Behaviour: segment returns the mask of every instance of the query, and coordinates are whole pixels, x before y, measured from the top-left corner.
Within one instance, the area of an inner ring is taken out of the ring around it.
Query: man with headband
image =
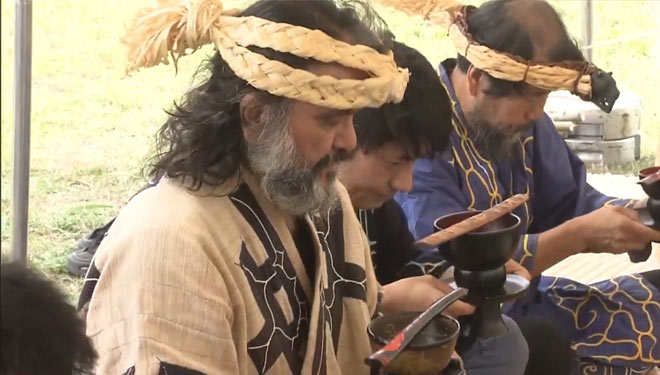
[[[403,271],[403,265],[417,258],[422,251],[416,248],[401,208],[392,198],[399,191],[408,191],[412,186],[413,164],[417,158],[428,157],[437,152],[442,152],[448,144],[451,125],[451,107],[450,100],[437,75],[434,68],[420,52],[401,43],[394,41],[393,52],[398,66],[408,69],[410,73],[409,82],[402,102],[386,104],[378,108],[366,108],[356,112],[355,121],[357,140],[357,150],[353,158],[340,164],[339,179],[346,188],[369,241],[377,279],[382,284],[388,284],[407,276]],[[528,348],[525,339],[514,321],[507,317],[503,317],[507,330],[503,334],[480,341],[468,351],[461,354],[465,369],[469,375],[522,375],[528,359]],[[455,317],[470,315],[475,311],[472,305],[451,306],[445,313]],[[449,283],[434,278],[436,272],[428,279],[448,291],[452,289]]]
[[[434,220],[443,215],[465,210],[484,210],[517,193],[529,193],[531,199],[516,211],[526,229],[515,258],[535,276],[570,255],[586,251],[618,253],[645,248],[650,241],[660,241],[660,232],[645,227],[633,209],[634,201],[607,197],[587,184],[584,165],[566,146],[543,109],[550,90],[564,89],[593,102],[605,111],[610,111],[618,92],[611,76],[586,62],[554,9],[545,1],[523,0],[497,0],[487,2],[479,7],[452,7],[449,12],[433,11],[434,2],[425,2],[418,12],[448,28],[450,38],[458,50],[458,58],[445,60],[439,67],[441,78],[453,101],[453,126],[448,150],[434,159],[419,160],[415,165],[413,189],[396,197],[406,214],[411,230],[418,239],[431,233]],[[624,277],[587,286],[567,279],[548,277],[537,278],[528,299],[520,300],[511,314],[544,316],[561,324],[572,340],[573,346],[581,360],[580,374],[621,374],[646,370],[660,361],[660,347],[652,337],[660,337],[660,326],[650,323],[660,321],[660,294],[652,282],[654,275]]]
[[[365,359],[372,351],[366,331],[373,314],[405,308],[420,311],[445,294],[425,277],[403,280],[381,288],[375,279],[367,243],[344,188],[335,179],[337,163],[348,158],[356,146],[353,111],[402,100],[409,73],[397,67],[389,51],[388,34],[367,6],[359,2],[261,0],[243,11],[226,11],[217,0],[201,0],[191,3],[161,0],[158,7],[141,12],[124,40],[130,48],[131,69],[151,66],[213,42],[218,51],[206,65],[206,78],[177,104],[161,129],[150,175],[161,178],[156,185],[136,195],[116,218],[91,263],[79,303],[86,315],[87,331],[99,355],[96,374],[367,374]]]

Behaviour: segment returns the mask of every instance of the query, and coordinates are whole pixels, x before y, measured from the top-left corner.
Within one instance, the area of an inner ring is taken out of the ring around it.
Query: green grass
[[[140,171],[150,150],[155,131],[165,118],[164,110],[189,87],[193,70],[210,49],[181,60],[178,76],[171,65],[144,70],[129,77],[124,77],[125,51],[119,42],[125,24],[137,9],[155,1],[136,2],[125,0],[102,2],[59,0],[34,3],[33,28],[32,136],[29,232],[29,261],[58,283],[73,299],[80,289],[80,280],[67,276],[64,270],[66,258],[80,237],[113,216],[144,181]],[[595,60],[601,67],[614,72],[619,85],[640,95],[643,101],[642,130],[644,159],[640,163],[619,167],[613,171],[628,173],[653,162],[651,156],[660,133],[660,113],[655,87],[659,83],[655,73],[660,67],[660,44],[657,39],[646,38],[596,49]],[[14,2],[4,0],[1,4],[2,71],[0,140],[1,144],[1,246],[3,258],[9,253],[13,120],[14,50]],[[657,29],[660,21],[660,2],[625,0],[596,1],[595,18],[596,41]],[[455,53],[443,34],[436,28],[388,9],[378,8],[399,39],[421,50],[434,64]],[[571,33],[580,37],[580,2],[571,0],[551,1],[564,16]]]

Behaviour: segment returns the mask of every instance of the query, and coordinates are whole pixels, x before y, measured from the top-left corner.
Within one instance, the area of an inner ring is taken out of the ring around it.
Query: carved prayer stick
[[[445,229],[439,231],[417,241],[415,245],[421,248],[430,248],[434,247],[482,227],[511,212],[528,200],[528,194],[517,194],[494,206],[476,215],[470,217]]]

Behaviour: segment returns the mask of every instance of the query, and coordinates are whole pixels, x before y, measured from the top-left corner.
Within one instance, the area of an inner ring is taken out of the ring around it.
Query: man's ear
[[[466,76],[468,87],[468,91],[471,96],[475,97],[484,88],[482,87],[485,83],[485,76],[481,70],[471,65],[468,69]]]
[[[240,102],[239,106],[241,125],[245,141],[249,144],[255,142],[261,133],[266,115],[265,109],[265,105],[257,98],[256,94],[247,94]]]

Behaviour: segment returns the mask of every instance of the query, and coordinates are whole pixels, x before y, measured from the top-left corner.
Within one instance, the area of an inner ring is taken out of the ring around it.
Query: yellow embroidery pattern
[[[492,163],[480,154],[473,142],[469,137],[467,125],[462,122],[459,112],[460,105],[451,94],[451,91],[444,80],[441,80],[443,87],[446,90],[451,101],[452,113],[452,125],[460,141],[460,147],[458,148],[454,145],[451,146],[452,158],[453,165],[458,165],[463,173],[466,187],[469,194],[468,210],[472,210],[477,209],[475,189],[483,189],[488,195],[490,199],[489,206],[491,207],[499,203],[504,199],[499,189],[497,177]],[[534,136],[529,136],[520,142],[523,158],[523,166],[527,175],[526,184],[526,193],[530,195],[530,189],[529,182],[533,177],[533,172],[530,166],[530,162],[527,158],[526,148],[528,144],[533,144]],[[529,206],[529,202],[525,202],[524,206],[525,214],[524,230],[526,230],[533,221],[533,217]],[[473,186],[473,174],[482,186]],[[527,249],[527,253],[531,258],[534,255]],[[513,175],[510,176],[510,185],[513,180]],[[510,191],[513,192],[512,185]],[[480,173],[477,168],[482,172]]]
[[[533,255],[529,249],[528,246],[529,234],[528,236],[527,234],[523,236],[523,256],[517,261],[524,267],[529,268],[526,262],[532,259]]]
[[[549,289],[557,306],[571,314],[575,329],[584,330],[597,327],[591,327],[603,314],[607,314],[607,323],[602,329],[594,329],[595,333],[592,334],[583,342],[573,344],[573,349],[607,346],[607,344],[620,346],[625,345],[629,348],[635,348],[634,355],[623,355],[619,354],[607,355],[592,355],[591,358],[607,363],[617,360],[639,360],[649,363],[660,363],[660,357],[654,357],[653,349],[660,344],[654,336],[653,327],[658,322],[653,322],[651,310],[656,309],[660,312],[660,302],[653,299],[653,291],[644,284],[641,275],[629,275],[630,279],[637,282],[636,289],[647,291],[647,297],[643,299],[636,299],[623,289],[615,279],[609,281],[616,286],[612,292],[604,292],[593,286],[583,286],[588,288],[588,292],[575,297],[560,296],[555,286],[559,278],[554,278]],[[628,339],[613,339],[611,331],[617,317],[624,318],[627,324],[637,336],[636,340]],[[632,304],[639,306],[639,311],[645,315],[638,314],[635,318],[629,311],[619,308],[613,308],[604,303],[605,300],[614,301],[616,297],[623,299]],[[570,282],[561,289],[567,291],[576,290],[577,284]],[[654,343],[645,347],[641,344],[643,339],[649,340]],[[584,369],[583,374],[591,374],[595,372],[588,372],[590,368]],[[640,329],[640,325],[645,325],[649,328],[645,330]],[[597,309],[592,308],[595,301],[599,304]],[[586,305],[589,301],[593,305]]]
[[[590,363],[581,363],[579,373],[582,375],[615,375],[615,370],[611,367],[597,366],[596,364]],[[642,370],[637,370],[630,368],[625,368],[623,373],[617,370],[617,375],[619,374],[624,375],[646,375],[651,368],[647,368]],[[621,371],[621,367],[616,369]]]
[[[628,208],[632,207],[636,202],[636,200],[632,199],[626,199],[614,198],[607,201],[603,204],[603,207],[609,206],[613,206],[618,205]]]
[[[481,183],[485,191],[490,198],[490,206],[500,203],[503,199],[498,187],[493,166],[490,161],[480,155],[472,141],[468,135],[467,127],[460,122],[460,117],[458,111],[459,103],[449,94],[452,106],[452,124],[454,129],[460,140],[460,150],[452,145],[452,152],[454,159],[464,173],[466,185],[470,195],[470,201],[467,208],[469,210],[475,209],[476,198],[472,184],[471,176],[476,176],[477,180]],[[441,82],[448,94],[450,91],[445,82]],[[477,171],[478,167],[483,173],[483,175]]]

